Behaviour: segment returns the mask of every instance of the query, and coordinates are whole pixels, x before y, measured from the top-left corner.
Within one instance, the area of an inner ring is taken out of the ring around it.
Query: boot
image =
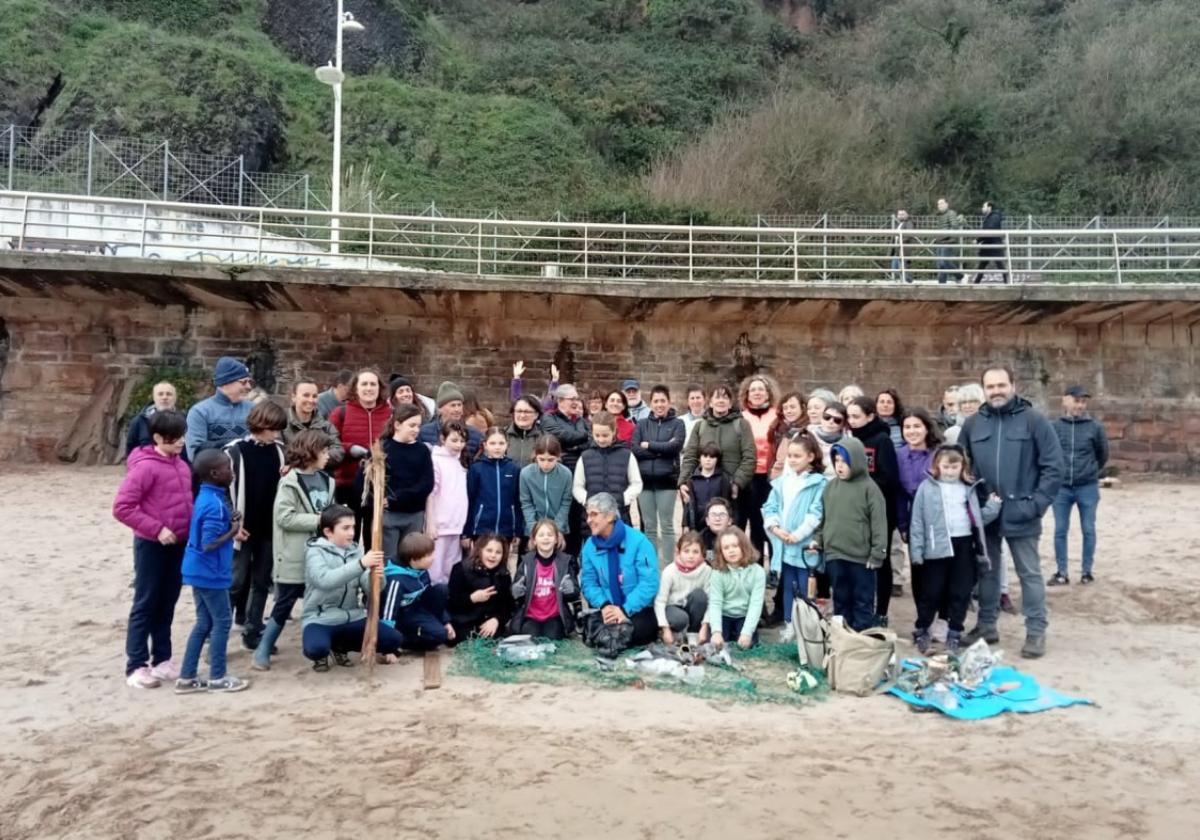
[[[988,644],[997,644],[1000,640],[997,625],[989,625],[977,624],[975,628],[962,636],[960,640],[960,645],[970,646],[981,638],[985,640]]]
[[[1028,634],[1025,643],[1021,650],[1021,657],[1031,659],[1041,658],[1045,653],[1045,635]]]
[[[254,652],[252,664],[252,669],[264,671],[270,670],[271,664],[270,660],[274,645],[282,631],[282,626],[276,623],[274,619],[270,617],[267,621],[258,645]]]
[[[931,646],[931,637],[928,630],[921,630],[916,632],[914,641],[919,652],[923,655],[927,654]]]
[[[956,655],[960,652],[962,641],[962,635],[961,631],[948,630],[946,640],[945,649],[948,654]]]

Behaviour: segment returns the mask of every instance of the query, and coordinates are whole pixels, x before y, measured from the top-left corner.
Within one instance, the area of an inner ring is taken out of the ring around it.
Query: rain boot
[[[281,625],[277,624],[273,618],[269,618],[266,623],[259,643],[254,652],[252,665],[253,669],[263,671],[270,670],[271,664],[270,660],[273,647],[283,629]]]

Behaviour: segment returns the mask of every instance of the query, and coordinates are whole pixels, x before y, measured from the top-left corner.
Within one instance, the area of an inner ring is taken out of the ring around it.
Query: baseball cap
[[[640,385],[637,379],[627,379],[622,382],[621,390],[624,391],[632,389],[640,389]]]
[[[1065,389],[1064,395],[1076,398],[1089,398],[1092,396],[1084,386],[1076,384],[1077,385],[1072,385]]]

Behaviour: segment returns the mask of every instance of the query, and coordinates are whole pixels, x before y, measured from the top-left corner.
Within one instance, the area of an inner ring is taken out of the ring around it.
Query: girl
[[[922,567],[918,611],[914,635],[919,652],[926,653],[931,643],[929,629],[935,615],[945,603],[949,628],[945,645],[948,652],[957,653],[977,571],[977,563],[987,569],[991,561],[987,556],[984,528],[1000,514],[1001,498],[992,493],[981,510],[982,481],[975,481],[971,475],[969,461],[960,447],[954,445],[940,447],[934,455],[931,476],[918,488],[913,504],[909,543],[912,564]]]
[[[407,534],[426,531],[428,499],[434,488],[434,470],[430,448],[418,440],[421,428],[421,411],[415,404],[402,404],[392,415],[390,426],[383,434],[382,447],[386,463],[386,499],[383,517],[383,545],[371,548],[382,549],[390,562],[395,557],[399,541]]]
[[[592,419],[592,447],[584,451],[576,465],[573,481],[573,498],[581,505],[585,505],[588,499],[600,492],[610,493],[621,505],[620,517],[625,524],[631,524],[630,508],[641,492],[643,487],[641,475],[630,449],[615,442],[617,419],[603,410]]]
[[[821,451],[822,460],[825,465],[824,473],[827,479],[834,477],[831,454],[831,447],[846,434],[846,410],[840,403],[834,402],[827,405],[822,412],[818,426],[809,426],[811,434]]]
[[[467,460],[465,454],[468,437],[466,426],[460,421],[448,421],[441,425],[440,444],[432,450],[434,480],[432,491],[429,495],[425,514],[429,534],[435,541],[435,560],[429,572],[433,584],[445,584],[450,580],[453,567],[461,560],[463,547],[462,538],[469,502],[467,488]]]
[[[496,533],[510,540],[519,535],[521,519],[519,503],[519,472],[515,464],[507,456],[507,439],[504,431],[493,426],[486,433],[483,447],[475,461],[471,465],[467,475],[468,515],[463,536],[470,537],[485,533]]]
[[[533,461],[535,443],[542,434],[540,422],[543,411],[538,399],[528,396],[519,397],[513,402],[511,410],[512,421],[505,431],[508,442],[508,455],[521,470]]]
[[[636,429],[636,425],[630,417],[628,400],[623,392],[615,390],[606,395],[604,409],[616,419],[616,440],[625,447],[629,447]]]
[[[752,542],[759,554],[763,554],[766,539],[761,510],[770,492],[770,473],[775,458],[778,442],[772,434],[778,417],[779,387],[773,378],[757,373],[743,381],[739,390],[739,400],[743,416],[749,424],[752,433],[755,456],[753,476],[747,489],[749,493],[739,497],[741,520],[745,522]]]
[[[773,481],[770,495],[762,510],[765,527],[772,540],[771,567],[780,574],[780,586],[782,590],[782,615],[785,624],[779,641],[788,643],[794,639],[794,630],[791,622],[794,598],[807,596],[809,575],[821,570],[821,555],[806,550],[813,534],[823,521],[822,495],[826,481],[820,448],[808,434],[802,434],[787,442],[786,468],[781,476]]]
[[[589,393],[586,404],[587,411],[585,416],[592,417],[605,410],[606,396],[603,391],[594,390]]]
[[[295,435],[286,448],[286,465],[289,469],[279,483],[273,510],[273,574],[275,587],[273,608],[253,657],[252,666],[255,670],[270,670],[270,657],[275,651],[275,644],[291,614],[295,602],[305,595],[305,562],[308,540],[317,536],[321,514],[333,501],[334,487],[332,478],[323,471],[328,462],[332,439],[321,431],[307,430]]]
[[[568,518],[572,497],[573,477],[570,470],[560,463],[562,450],[558,439],[551,435],[541,435],[535,444],[533,458],[534,462],[522,469],[519,476],[519,495],[523,521],[527,529],[526,537],[532,536],[533,526],[542,519],[549,519],[554,522],[560,534],[568,533]]]
[[[127,475],[121,484],[113,504],[113,516],[134,531],[134,593],[126,639],[126,684],[136,688],[153,688],[178,678],[179,672],[172,659],[171,625],[182,584],[181,568],[193,507],[191,472],[182,456],[187,422],[181,413],[164,409],[151,414],[145,423],[153,445],[137,447],[129,454]]]
[[[573,559],[561,550],[562,536],[554,522],[543,518],[532,528],[531,539],[533,549],[522,558],[512,585],[512,596],[517,602],[511,625],[512,632],[556,640],[561,640],[572,634],[575,628],[573,606],[579,599],[578,570]]]
[[[900,498],[897,514],[899,529],[902,538],[907,542],[911,517],[912,503],[918,488],[928,475],[934,451],[941,443],[941,436],[936,423],[923,408],[909,409],[903,416],[902,431],[904,442],[897,452],[899,480],[903,493]]]
[[[508,569],[508,541],[495,534],[485,534],[476,540],[468,560],[454,566],[449,578],[448,609],[457,641],[475,634],[483,638],[494,638],[506,634],[514,609],[512,590],[513,582]]]
[[[355,540],[364,531],[363,518],[360,460],[368,454],[372,445],[388,428],[392,410],[381,394],[380,374],[374,368],[364,368],[355,376],[348,401],[332,411],[328,419],[336,430],[347,455],[335,470],[336,500],[355,512]],[[359,448],[352,453],[354,446]]]
[[[711,390],[709,407],[695,426],[685,445],[681,460],[680,493],[684,505],[690,500],[690,491],[686,483],[698,467],[700,446],[709,442],[715,443],[721,451],[721,469],[730,478],[731,486],[729,499],[736,502],[740,493],[746,490],[755,472],[756,456],[753,433],[749,424],[734,407],[734,393],[728,385],[717,385]]]
[[[875,404],[877,417],[887,424],[894,449],[898,449],[904,442],[902,434],[901,421],[905,412],[898,392],[893,388],[889,388],[882,391],[877,395]]]
[[[772,435],[776,450],[770,474],[771,479],[777,478],[783,471],[786,458],[787,442],[792,435],[806,429],[808,422],[805,400],[802,393],[794,391],[786,394],[781,398],[779,415],[772,429]]]
[[[747,649],[758,642],[757,629],[763,606],[766,586],[766,572],[759,563],[759,557],[742,528],[729,527],[719,535],[715,560],[715,570],[710,579],[708,608],[705,627],[701,628],[701,641],[711,632],[712,643],[718,647],[724,646],[727,637],[736,640],[740,648]]]
[[[687,531],[679,539],[676,545],[674,562],[662,570],[659,589],[654,602],[654,607],[663,642],[669,645],[674,644],[676,633],[698,632],[703,625],[708,607],[708,593],[712,568],[705,561],[705,549],[700,535],[693,531]]]

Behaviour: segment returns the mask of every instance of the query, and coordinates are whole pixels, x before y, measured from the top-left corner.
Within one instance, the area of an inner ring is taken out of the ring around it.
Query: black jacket
[[[448,609],[452,623],[458,632],[464,636],[478,629],[484,622],[493,618],[498,619],[497,637],[506,634],[513,613],[512,580],[505,563],[490,571],[484,568],[474,568],[469,560],[465,559],[453,566],[449,579]],[[470,599],[471,593],[495,586],[496,594],[486,601],[477,604]]]
[[[554,556],[555,574],[554,578],[559,611],[566,635],[571,635],[575,629],[575,612],[580,600],[579,568],[576,560],[560,550]],[[530,550],[519,561],[511,590],[515,606],[510,628],[510,633],[519,633],[531,600],[536,580],[537,550]]]
[[[1063,452],[1063,487],[1076,487],[1097,482],[1108,460],[1109,448],[1104,426],[1089,416],[1074,417],[1065,415],[1058,419],[1054,426]]]
[[[590,431],[588,421],[581,416],[572,421],[558,410],[544,415],[541,420],[541,427],[543,432],[554,436],[558,439],[563,451],[562,458],[563,465],[573,472],[581,453],[590,446]]]
[[[860,429],[850,429],[850,434],[862,443],[866,453],[868,472],[882,493],[886,502],[888,525],[890,529],[896,528],[898,521],[898,501],[903,491],[899,478],[899,466],[888,423],[876,417]]]
[[[1005,216],[997,209],[993,208],[981,221],[981,230],[1002,230]],[[998,254],[1002,251],[1003,238],[999,236],[983,236],[978,239],[979,245],[992,246],[984,249],[989,253],[994,252]]]
[[[389,437],[382,442],[386,465],[386,508],[390,511],[406,513],[417,513],[425,510],[427,500],[434,487],[434,472],[430,448],[420,441],[410,444],[402,444]]]
[[[705,510],[708,503],[715,498],[723,498],[731,503],[731,510],[734,503],[732,496],[732,483],[728,475],[719,468],[709,477],[702,476],[698,468],[686,484],[689,490],[690,497],[683,510],[683,523],[686,529],[699,530],[705,528]]]
[[[659,419],[652,414],[637,423],[631,445],[634,456],[638,461],[644,489],[653,490],[675,490],[678,485],[680,457],[685,441],[685,428],[682,420],[677,418],[674,409],[670,409],[666,417]],[[650,445],[646,448],[641,447],[643,440]]]

